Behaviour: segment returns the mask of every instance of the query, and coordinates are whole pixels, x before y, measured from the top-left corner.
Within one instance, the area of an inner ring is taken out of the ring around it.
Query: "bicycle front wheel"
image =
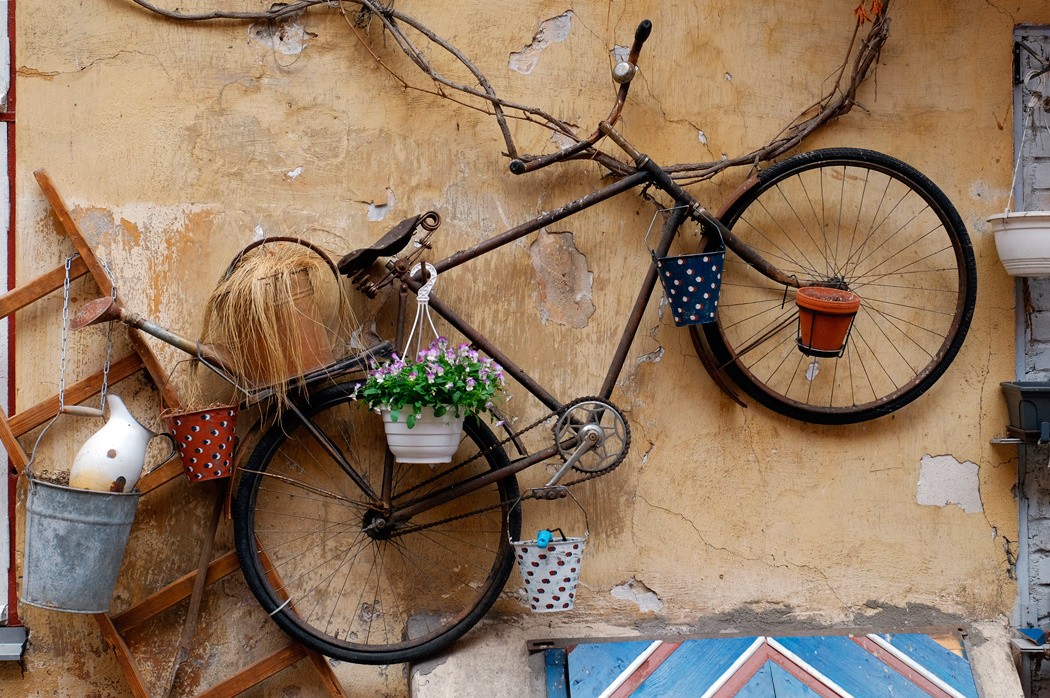
[[[464,441],[454,461],[460,467],[394,463],[387,479],[393,505],[386,508],[378,501],[383,488],[386,450],[381,419],[352,397],[355,383],[330,386],[311,396],[303,411],[343,455],[364,485],[356,483],[290,412],[264,435],[243,469],[233,509],[236,547],[248,586],[264,608],[288,635],[324,655],[354,663],[383,664],[419,660],[447,646],[476,624],[497,599],[514,564],[508,538],[520,535],[520,507],[508,512],[519,493],[515,476],[505,477],[474,492],[428,510],[393,528],[376,523],[404,502],[418,498],[469,477],[508,465],[506,454],[490,430],[474,417],[466,420]]]
[[[690,328],[703,334],[717,365],[753,399],[788,417],[815,423],[840,424],[859,422],[885,415],[907,404],[929,389],[954,359],[967,333],[976,301],[976,269],[972,247],[960,217],[946,196],[925,176],[903,162],[874,151],[854,149],[824,149],[794,156],[759,174],[757,182],[726,210],[722,223],[769,262],[804,285],[821,285],[854,291],[863,301],[841,356],[816,356],[801,350],[796,342],[798,314],[793,290],[776,284],[730,253],[726,257],[716,323]]]

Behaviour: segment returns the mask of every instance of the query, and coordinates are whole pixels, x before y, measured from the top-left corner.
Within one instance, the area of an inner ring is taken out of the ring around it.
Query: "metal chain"
[[[404,528],[398,531],[399,536],[442,525],[504,507],[510,504],[538,498],[536,492],[531,492],[525,495],[521,495],[513,500],[502,500],[495,504],[479,508],[433,522]],[[411,488],[402,494],[406,494],[435,480],[443,478],[476,460],[496,447],[492,446],[481,451],[453,467]],[[503,446],[514,438],[528,432],[561,412],[557,411],[543,416],[523,429],[501,441],[496,445]],[[560,486],[571,487],[601,476],[615,470],[619,463],[616,465],[596,472],[584,474],[580,477],[564,483]]]
[[[502,447],[514,439],[528,432],[557,415],[558,413],[553,411],[544,415],[521,430],[512,433],[504,439],[491,446],[481,450],[448,469],[440,471],[431,477],[418,483],[400,493],[402,497],[437,481],[447,477],[491,452],[498,447]]]
[[[62,325],[60,347],[60,373],[58,390],[59,408],[58,412],[61,413],[64,406],[65,376],[67,357],[67,346],[69,323],[70,290],[72,261],[79,255],[73,254],[66,258],[64,266],[65,272],[63,283]]]
[[[113,344],[113,331],[114,321],[110,321],[108,324],[107,335],[107,345],[102,377],[102,383],[100,393],[100,409],[105,410],[106,406],[106,399],[108,388],[108,381],[111,365],[111,359]],[[106,275],[110,282],[111,292],[111,299],[116,302],[117,292],[116,285],[113,283],[112,274],[108,266],[104,260],[99,261]]]

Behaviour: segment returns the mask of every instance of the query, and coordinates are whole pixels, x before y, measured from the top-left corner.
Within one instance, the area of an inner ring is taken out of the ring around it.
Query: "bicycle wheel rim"
[[[249,588],[283,631],[321,654],[355,663],[380,664],[418,660],[448,646],[475,625],[496,600],[514,564],[508,539],[520,534],[520,512],[507,511],[519,492],[513,475],[472,494],[420,514],[408,523],[415,531],[373,538],[363,529],[377,517],[377,508],[314,443],[307,448],[293,417],[287,417],[264,436],[245,466],[234,507],[236,545]],[[331,387],[313,396],[305,413],[318,423],[378,492],[385,445],[380,418],[352,399],[353,384]],[[451,466],[396,465],[391,481],[396,501],[419,497],[464,476],[505,466],[507,457],[490,431],[476,419],[467,419],[461,455],[485,453],[445,478],[439,474]],[[484,507],[494,507],[473,516],[455,518]]]
[[[971,245],[960,217],[945,195],[916,169],[878,152],[854,149],[826,149],[798,155],[770,168],[724,213],[723,222],[746,244],[804,285],[829,285],[854,291],[863,299],[841,357],[815,357],[798,350],[795,292],[773,283],[733,255],[727,255],[717,321],[701,328],[716,364],[753,399],[788,417],[815,423],[838,424],[861,422],[890,413],[919,397],[941,376],[956,355],[968,330],[976,299],[976,269]]]

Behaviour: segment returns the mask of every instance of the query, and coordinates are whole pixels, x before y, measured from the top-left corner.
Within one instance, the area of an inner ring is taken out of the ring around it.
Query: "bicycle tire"
[[[797,310],[793,290],[774,283],[731,253],[727,253],[716,322],[689,328],[704,334],[716,366],[754,400],[790,418],[820,424],[849,424],[877,418],[905,406],[927,391],[951,364],[966,337],[976,302],[976,267],[972,247],[961,218],[945,194],[916,169],[892,157],[871,150],[836,148],[798,154],[758,174],[757,181],[726,209],[721,221],[760,255],[805,285],[824,284],[850,289],[861,296],[862,304],[841,357],[818,358],[804,354],[795,343]]]
[[[416,516],[396,532],[371,535],[363,529],[376,517],[377,507],[305,430],[290,412],[265,433],[244,466],[233,505],[235,545],[247,584],[266,612],[289,636],[323,655],[353,663],[386,664],[420,660],[448,646],[475,625],[496,601],[514,565],[509,539],[520,537],[521,508],[510,509],[520,492],[514,475]],[[378,493],[386,450],[381,420],[352,396],[357,382],[326,387],[310,397],[301,410],[323,430]],[[464,442],[459,455],[483,454],[451,473],[451,466],[396,463],[391,482],[394,504],[437,490],[464,477],[505,466],[509,459],[493,433],[475,417],[466,419]],[[483,507],[495,507],[481,513],[468,514]]]

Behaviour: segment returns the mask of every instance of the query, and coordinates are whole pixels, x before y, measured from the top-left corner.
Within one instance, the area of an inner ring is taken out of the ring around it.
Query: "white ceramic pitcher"
[[[77,453],[70,471],[70,486],[75,488],[114,492],[130,492],[136,485],[142,473],[148,441],[157,436],[168,437],[172,443],[172,453],[164,459],[163,463],[175,456],[177,451],[174,437],[168,433],[154,433],[139,424],[118,396],[110,394],[107,398],[110,416],[105,425],[87,440]]]

